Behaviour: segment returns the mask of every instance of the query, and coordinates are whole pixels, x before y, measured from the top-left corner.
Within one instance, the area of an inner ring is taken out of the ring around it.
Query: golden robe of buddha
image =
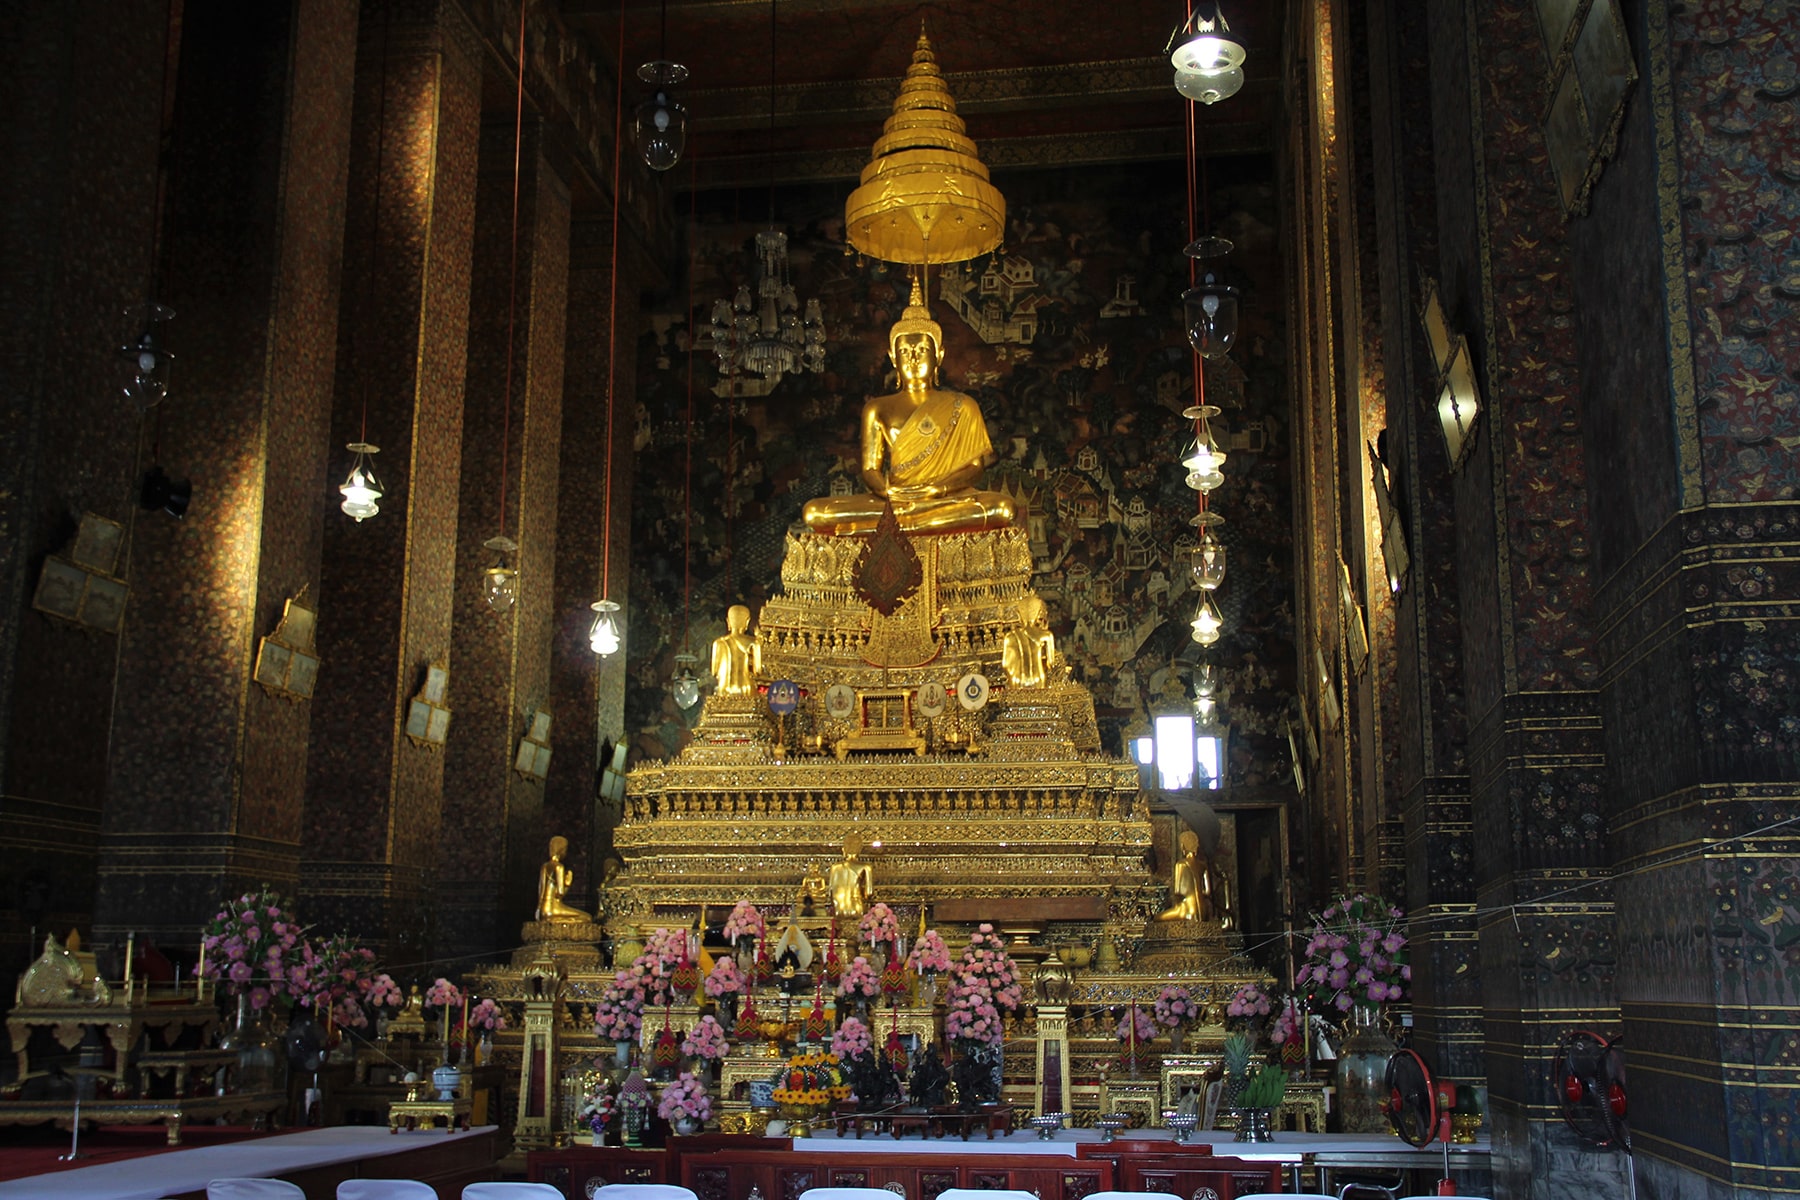
[[[858,835],[852,834],[845,840],[844,859],[829,869],[828,884],[834,914],[843,917],[859,918],[865,912],[873,892],[873,867],[857,858],[862,844]]]
[[[538,902],[535,917],[537,921],[558,922],[584,922],[592,919],[589,914],[564,902],[563,897],[573,881],[573,874],[563,861],[568,846],[567,839],[560,835],[549,839],[549,859],[540,869]]]
[[[892,502],[901,529],[910,532],[976,531],[1010,526],[1016,514],[1011,500],[1000,493],[978,490],[975,485],[995,455],[978,404],[969,396],[937,387],[937,375],[943,352],[942,329],[931,317],[915,278],[910,303],[890,331],[890,355],[902,385],[897,393],[868,400],[862,413],[861,474],[869,494],[820,497],[805,504],[802,518],[813,531],[844,536],[873,531],[887,502]]]
[[[746,632],[750,621],[749,609],[741,604],[729,607],[727,615],[728,633],[713,641],[711,667],[717,683],[716,693],[722,695],[739,695],[755,691],[755,677],[761,666],[760,644]]]

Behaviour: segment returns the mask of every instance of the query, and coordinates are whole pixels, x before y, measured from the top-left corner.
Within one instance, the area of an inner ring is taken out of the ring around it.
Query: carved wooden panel
[[[855,1168],[834,1168],[829,1171],[830,1186],[859,1187],[870,1187],[870,1173],[865,1167]]]
[[[921,1170],[918,1175],[920,1200],[936,1200],[940,1193],[958,1186],[957,1176],[955,1170]]]
[[[969,1172],[967,1186],[979,1190],[1007,1190],[1011,1185],[1009,1173],[1005,1171],[985,1171],[972,1168]]]
[[[700,1200],[730,1200],[728,1188],[729,1180],[729,1171],[722,1167],[699,1167],[693,1171],[691,1186]]]
[[[779,1200],[798,1200],[802,1193],[814,1187],[819,1173],[813,1166],[777,1169],[777,1184]]]
[[[1100,1190],[1098,1175],[1092,1172],[1065,1172],[1062,1176],[1062,1200],[1082,1200]]]

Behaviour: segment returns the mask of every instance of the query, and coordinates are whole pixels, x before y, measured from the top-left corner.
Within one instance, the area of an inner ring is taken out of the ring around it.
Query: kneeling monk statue
[[[999,493],[979,490],[974,486],[995,456],[979,407],[970,396],[938,388],[937,372],[943,356],[942,329],[931,317],[915,278],[909,305],[890,331],[890,353],[902,390],[867,401],[862,414],[861,474],[870,494],[820,497],[805,504],[802,519],[815,532],[840,535],[866,534],[876,527],[886,502],[892,502],[901,529],[910,532],[976,531],[1010,526],[1016,516],[1011,499]]]

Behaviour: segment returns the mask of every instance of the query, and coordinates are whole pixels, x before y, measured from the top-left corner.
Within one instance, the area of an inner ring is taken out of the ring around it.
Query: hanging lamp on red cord
[[[370,371],[364,347],[360,344],[363,328],[374,321],[376,284],[380,269],[380,228],[388,71],[388,41],[391,15],[384,9],[379,50],[379,69],[373,201],[371,205],[366,263],[367,281],[363,319],[351,324],[352,360],[355,364],[361,404],[358,439],[346,445],[354,457],[350,472],[338,489],[342,497],[340,509],[359,523],[377,514],[384,489],[374,472],[372,458],[380,448],[368,440],[368,404]]]
[[[520,585],[519,572],[513,561],[519,545],[506,534],[506,526],[512,389],[515,371],[515,337],[517,292],[519,203],[522,172],[522,136],[526,65],[526,3],[521,3],[518,28],[514,166],[512,187],[511,236],[505,382],[503,396],[501,455],[498,497],[499,534],[483,543],[494,561],[483,572],[483,595],[491,610],[502,617],[516,609]]]
[[[621,203],[622,123],[624,80],[625,10],[621,2],[617,37],[618,57],[616,68],[617,91],[615,103],[614,157],[612,186],[612,234],[609,315],[609,339],[603,484],[602,561],[602,597],[590,606],[595,615],[589,634],[590,649],[602,659],[615,653],[621,648],[623,631],[620,605],[610,598],[610,548],[612,521],[615,396],[617,375],[619,212]]]
[[[691,240],[697,224],[697,175],[690,159],[690,210],[688,226],[690,241],[687,268],[689,287],[687,314],[689,339],[686,381],[686,407],[684,437],[683,617],[681,650],[675,656],[676,672],[671,681],[670,692],[680,710],[692,709],[700,700],[701,682],[695,671],[698,661],[690,648],[692,582],[691,559],[692,505],[693,398],[695,342],[695,268]]]

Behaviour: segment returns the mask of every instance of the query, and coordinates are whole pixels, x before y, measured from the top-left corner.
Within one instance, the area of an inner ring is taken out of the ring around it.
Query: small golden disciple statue
[[[815,864],[810,864],[801,882],[799,896],[800,908],[803,913],[811,915],[816,902],[824,900],[828,894],[826,880]]]
[[[565,903],[562,899],[573,880],[573,873],[562,860],[569,846],[566,837],[556,836],[549,841],[549,859],[540,869],[537,910],[535,916],[538,921],[562,923],[592,921],[590,915]]]
[[[830,868],[828,883],[834,914],[843,917],[860,917],[866,909],[873,892],[873,877],[871,864],[860,861],[857,856],[861,848],[861,838],[852,832],[846,839],[844,847],[844,859]]]
[[[1180,920],[1197,921],[1211,917],[1210,872],[1199,861],[1199,837],[1191,830],[1182,830],[1179,841],[1183,856],[1174,863],[1171,884],[1174,903],[1158,916],[1157,920],[1168,921]]]
[[[1014,522],[1014,505],[1004,494],[976,489],[983,470],[995,457],[979,406],[970,396],[938,387],[938,371],[943,355],[942,328],[931,318],[917,279],[913,281],[910,303],[890,331],[890,355],[901,383],[898,393],[870,399],[862,410],[861,475],[869,494],[821,497],[805,503],[802,518],[814,532],[841,535],[867,534],[876,527],[886,502],[892,502],[901,530],[912,532],[975,531],[1006,527]]]
[[[1002,644],[1002,661],[1012,685],[1016,687],[1040,687],[1046,683],[1055,654],[1054,634],[1048,631],[1046,605],[1038,596],[1027,596],[1018,602],[1020,625],[1007,631]]]
[[[722,695],[743,695],[754,691],[756,674],[761,668],[760,643],[746,632],[751,618],[748,608],[741,604],[729,607],[727,615],[728,633],[712,642],[712,671],[717,682],[716,693]]]

